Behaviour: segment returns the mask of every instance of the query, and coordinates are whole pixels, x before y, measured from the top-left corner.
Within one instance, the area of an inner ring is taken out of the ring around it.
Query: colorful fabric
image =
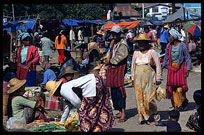
[[[22,118],[24,113],[24,108],[27,107],[34,108],[36,104],[36,101],[33,101],[25,98],[21,96],[17,96],[13,98],[12,101],[12,107],[13,117],[20,118]]]
[[[27,52],[26,61],[25,60],[24,64],[20,64],[22,63],[21,61],[21,57],[22,45],[19,49],[17,53],[18,62],[17,69],[17,77],[16,75],[17,79],[18,79],[22,80],[27,78],[28,71],[36,71],[36,65],[39,60],[40,57],[38,52],[35,46],[31,45],[28,48]],[[32,64],[32,65],[29,69],[27,65],[28,62],[31,62]]]
[[[153,70],[150,65],[136,65],[135,73],[134,77],[134,86],[136,97],[136,104],[138,112],[139,118],[140,123],[143,119],[148,120],[149,116],[152,114],[157,112],[157,107],[155,102],[154,99],[156,91],[156,88],[153,82],[152,71]]]
[[[180,68],[184,61],[186,62],[186,67],[189,72],[191,69],[191,60],[188,50],[186,46],[182,41],[179,45],[179,66]],[[171,43],[169,43],[166,48],[165,57],[164,56],[163,67],[164,65],[167,69],[169,64],[169,58],[170,60],[169,55],[169,50],[170,46],[173,46],[169,44]]]
[[[99,76],[100,74],[105,82],[106,79],[106,73],[105,64],[101,64],[101,69],[100,67]]]
[[[114,122],[114,118],[112,110],[110,103],[108,99],[107,89],[105,87],[101,76],[97,75],[95,75],[96,81],[96,86],[97,96],[93,97],[84,97],[81,103],[81,105],[79,109],[79,116],[80,124],[80,128],[82,132],[101,132],[105,131],[113,126]]]
[[[178,107],[182,105],[182,104],[186,98],[186,93],[184,93],[182,92],[182,88],[180,87],[176,88],[173,88],[173,95],[174,107]]]
[[[52,96],[50,99],[47,95],[45,105],[45,109],[56,110],[61,110],[62,106],[62,99],[63,98],[59,97]]]
[[[64,57],[65,59],[64,51],[66,50],[62,49],[58,49],[58,54],[59,54],[58,58],[58,62],[62,64],[64,63]]]
[[[122,64],[124,65],[118,65],[120,66],[113,67],[110,65],[108,65],[107,71],[106,82],[106,86],[109,87],[120,87],[124,86],[124,79],[126,64]]]
[[[184,61],[180,67],[180,68],[177,69],[177,68],[172,67],[172,62],[171,55],[172,45],[170,45],[169,48],[169,63],[168,67],[167,80],[166,87],[167,93],[167,97],[170,99],[172,99],[173,95],[173,91],[172,87],[180,87],[182,88],[182,92],[184,92],[184,93],[188,91],[187,80],[185,76],[186,68],[186,62]]]

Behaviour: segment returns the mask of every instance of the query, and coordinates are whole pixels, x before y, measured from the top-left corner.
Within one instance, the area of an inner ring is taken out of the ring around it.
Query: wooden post
[[[93,37],[93,22],[91,25],[91,34]]]

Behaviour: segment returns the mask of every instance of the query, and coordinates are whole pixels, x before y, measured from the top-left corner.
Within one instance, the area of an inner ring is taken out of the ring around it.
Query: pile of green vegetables
[[[42,126],[41,126],[32,130],[34,132],[66,132],[66,130],[64,126],[60,126],[53,123],[49,124],[46,125]]]

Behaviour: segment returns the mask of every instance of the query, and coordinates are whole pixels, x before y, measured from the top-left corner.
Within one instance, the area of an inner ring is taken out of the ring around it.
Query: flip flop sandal
[[[117,116],[114,116],[114,119],[119,119],[121,117]]]
[[[127,120],[125,119],[119,119],[118,122],[121,123],[125,122]]]

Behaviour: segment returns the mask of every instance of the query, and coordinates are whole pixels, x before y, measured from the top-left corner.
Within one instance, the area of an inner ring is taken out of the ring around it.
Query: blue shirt
[[[163,43],[168,43],[168,31],[166,30],[161,30],[160,35],[160,42]]]
[[[56,76],[53,70],[49,69],[47,69],[44,73],[44,79],[42,83],[40,84],[46,84],[47,82],[53,80],[51,81],[56,81]]]
[[[23,46],[21,52],[21,63],[24,63],[26,60],[27,54],[28,46],[23,47],[25,46]]]

